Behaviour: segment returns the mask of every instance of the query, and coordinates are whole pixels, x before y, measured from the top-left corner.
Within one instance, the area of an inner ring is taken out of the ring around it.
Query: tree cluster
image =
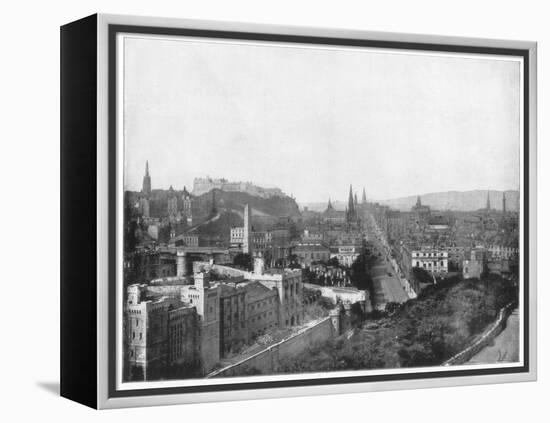
[[[399,306],[394,305],[376,321],[370,320],[349,340],[340,338],[313,346],[298,356],[281,362],[280,372],[299,372],[345,370],[427,366],[439,365],[468,346],[497,316],[500,309],[511,302],[517,301],[518,295],[517,288],[508,281],[497,276],[489,275],[481,280],[473,279],[460,281],[455,279],[428,286],[416,299]]]

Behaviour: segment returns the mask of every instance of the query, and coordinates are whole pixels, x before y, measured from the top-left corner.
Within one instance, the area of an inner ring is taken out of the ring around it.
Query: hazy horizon
[[[264,187],[278,187],[301,203],[327,202],[328,198],[347,198],[350,182],[361,200],[363,185],[369,199],[384,200],[436,192],[483,190],[519,190],[520,178],[520,62],[495,58],[461,58],[448,55],[391,53],[366,50],[192,40],[166,40],[130,37],[125,39],[125,69],[124,90],[125,189],[140,190],[146,161],[149,165],[153,189],[182,189],[184,185],[191,191],[194,177],[226,178],[230,181],[249,181]]]

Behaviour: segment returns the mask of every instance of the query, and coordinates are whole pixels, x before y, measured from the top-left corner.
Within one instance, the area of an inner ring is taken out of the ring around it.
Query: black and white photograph
[[[548,308],[549,198],[548,99],[550,27],[542,2],[399,0],[385,2],[305,0],[186,0],[172,1],[112,0],[40,2],[32,0],[4,6],[2,86],[3,276],[2,331],[2,421],[116,422],[269,423],[388,423],[543,422],[550,385]]]
[[[376,375],[468,369],[508,369],[524,365],[524,273],[523,250],[524,58],[516,56],[389,48],[120,32],[116,36],[118,206],[117,327],[117,382],[120,389],[250,381],[354,375]]]

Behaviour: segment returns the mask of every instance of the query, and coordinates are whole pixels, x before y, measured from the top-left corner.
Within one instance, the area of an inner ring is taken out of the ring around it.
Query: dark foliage
[[[438,365],[466,347],[495,319],[500,309],[511,302],[517,301],[517,288],[510,281],[491,275],[481,280],[474,279],[459,281],[455,278],[427,287],[418,298],[401,305],[389,304],[385,312],[371,313],[363,327],[349,340],[336,339],[313,347],[300,355],[282,363],[280,372],[297,372],[428,366]]]
[[[239,253],[234,257],[233,262],[234,265],[244,269],[251,270],[252,268],[252,258],[250,254],[244,253]]]

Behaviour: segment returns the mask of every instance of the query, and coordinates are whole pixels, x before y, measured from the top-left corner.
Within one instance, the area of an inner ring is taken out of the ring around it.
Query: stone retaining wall
[[[297,355],[313,344],[327,340],[335,335],[335,331],[330,316],[323,319],[314,325],[303,329],[287,338],[243,360],[231,365],[208,374],[206,378],[221,376],[234,376],[246,374],[248,372],[255,372],[259,371],[263,374],[268,374],[276,372],[278,368],[280,359],[286,359]]]
[[[508,318],[513,308],[513,303],[510,303],[501,309],[497,318],[484,333],[480,338],[471,345],[448,360],[443,363],[444,366],[459,365],[466,363],[474,356],[493,341],[495,337],[501,333],[505,326]]]

